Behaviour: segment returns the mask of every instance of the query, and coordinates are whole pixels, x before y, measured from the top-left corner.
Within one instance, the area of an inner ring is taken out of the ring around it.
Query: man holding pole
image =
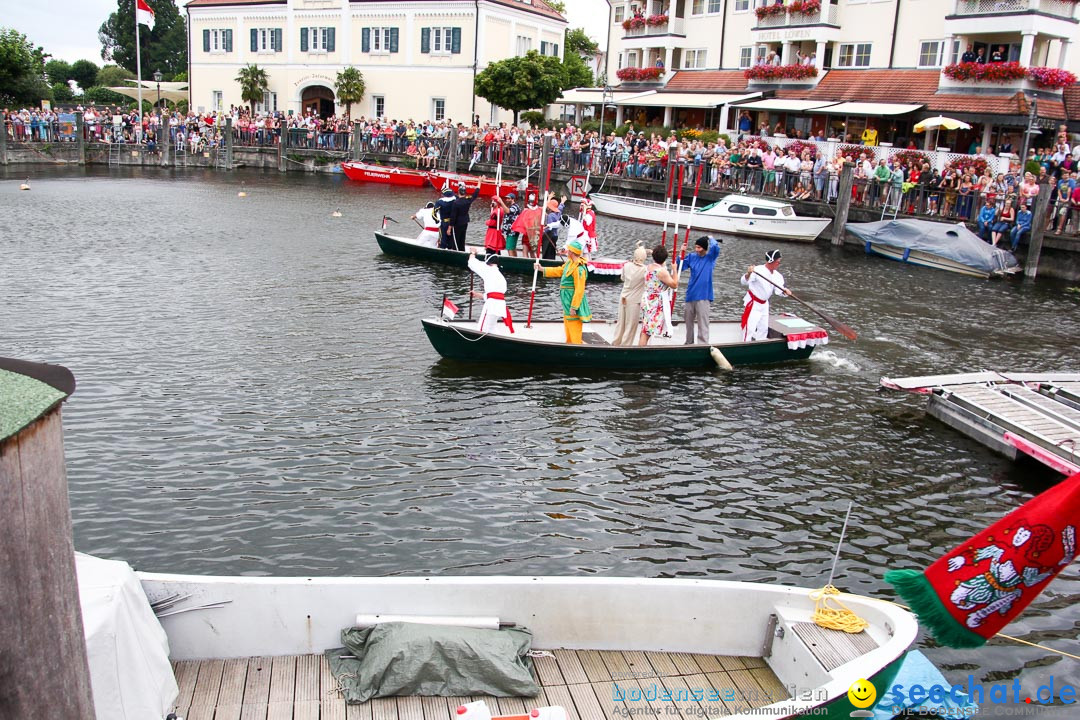
[[[498,268],[499,254],[487,254],[485,262],[479,261],[476,257],[476,247],[469,247],[468,268],[483,280],[483,292],[471,291],[471,296],[484,299],[479,322],[479,330],[485,334],[495,331],[499,318],[503,320],[509,332],[514,333],[512,319],[504,297],[508,284]]]
[[[711,304],[714,298],[712,278],[715,265],[720,253],[720,243],[712,236],[701,236],[695,242],[694,252],[686,257],[683,262],[690,273],[684,303],[685,344],[691,345],[697,342],[705,344],[709,343],[709,316]],[[685,254],[686,241],[682,249]]]
[[[773,294],[791,295],[784,285],[784,278],[778,271],[781,260],[781,253],[779,249],[766,252],[766,263],[762,266],[751,265],[739,281],[748,289],[743,298],[744,306],[741,321],[744,342],[768,338],[769,300]]]

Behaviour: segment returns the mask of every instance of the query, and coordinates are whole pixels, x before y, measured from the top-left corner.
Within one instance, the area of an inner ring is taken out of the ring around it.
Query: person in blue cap
[[[564,326],[567,344],[582,344],[583,322],[591,322],[591,312],[585,292],[586,287],[587,267],[583,257],[584,246],[581,240],[575,239],[566,244],[567,260],[561,267],[542,267],[539,262],[535,262],[535,268],[542,271],[546,278],[560,277],[560,298],[562,303]]]
[[[709,318],[711,303],[714,299],[713,282],[713,271],[721,250],[719,241],[712,236],[701,236],[695,242],[694,251],[680,263],[680,271],[683,265],[690,271],[690,277],[687,287],[684,302],[685,343],[690,346],[696,342],[705,344],[709,343]],[[686,253],[686,242],[683,243],[683,253]]]

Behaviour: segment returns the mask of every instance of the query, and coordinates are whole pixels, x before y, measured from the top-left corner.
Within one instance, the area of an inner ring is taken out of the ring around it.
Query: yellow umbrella
[[[943,128],[947,130],[967,129],[971,129],[970,125],[962,121],[951,118],[940,116],[926,119],[913,126],[914,132],[923,132],[929,129],[938,129]]]

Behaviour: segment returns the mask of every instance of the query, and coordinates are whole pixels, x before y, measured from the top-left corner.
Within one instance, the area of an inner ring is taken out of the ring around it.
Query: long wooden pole
[[[672,257],[674,259],[676,245],[678,241],[680,216],[681,210],[681,202],[683,186],[683,175],[685,168],[681,163],[678,170],[678,189],[676,197],[676,202],[673,240]]]
[[[843,336],[850,340],[855,341],[857,337],[856,333],[853,329],[846,325],[837,321],[816,308],[809,303],[797,297],[794,293],[761,274],[754,271],[754,274],[775,287],[785,291],[788,296],[800,303],[819,316],[823,319]]]
[[[678,252],[679,255],[678,266],[675,276],[676,283],[678,283],[679,278],[683,269],[691,229],[698,199],[701,177],[703,172],[699,171],[695,180],[695,187],[690,209],[684,233],[684,239],[681,251]],[[678,290],[677,286],[673,290],[671,306],[671,312],[674,312],[674,308]],[[673,246],[673,266],[674,264],[674,252],[677,246],[677,235]]]
[[[667,229],[668,223],[672,189],[673,178],[674,172],[670,165],[670,157],[669,155],[667,183],[665,193],[664,220],[663,225],[661,246],[666,246]]]
[[[540,260],[539,255],[534,262],[534,271],[526,327],[531,329],[531,321],[533,310],[537,283],[538,273],[540,265]],[[546,192],[541,210],[540,238],[538,240],[538,251],[542,241],[542,237],[544,224],[543,219],[543,211],[547,204],[549,195]]]

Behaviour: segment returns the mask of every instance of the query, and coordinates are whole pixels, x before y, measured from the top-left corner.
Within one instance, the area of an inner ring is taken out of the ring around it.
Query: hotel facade
[[[192,110],[209,111],[244,105],[236,78],[241,68],[253,64],[266,71],[270,82],[257,111],[295,113],[314,111],[323,117],[347,112],[335,95],[336,74],[350,65],[362,72],[366,87],[364,99],[352,106],[352,115],[395,119],[467,121],[477,115],[481,121],[511,121],[512,113],[494,107],[473,93],[474,79],[489,63],[531,51],[562,58],[566,20],[540,0],[409,0],[403,3],[380,0],[193,0],[187,4],[190,102]]]
[[[1017,146],[1033,115],[1046,130],[1065,122],[1080,131],[1080,96],[1075,85],[1062,87],[1063,70],[1080,75],[1080,54],[1074,46],[1080,37],[1077,0],[783,0],[613,0],[609,8],[607,91],[579,89],[565,92],[559,109],[569,117],[604,102],[613,121],[658,126],[698,126],[735,130],[748,113],[755,133],[762,124],[808,135],[859,138],[868,127],[880,132],[881,140],[906,140],[919,119],[943,114],[978,125],[969,132],[948,138],[954,145],[996,145],[1010,132]],[[973,78],[970,66],[957,66],[969,51],[984,62]]]

